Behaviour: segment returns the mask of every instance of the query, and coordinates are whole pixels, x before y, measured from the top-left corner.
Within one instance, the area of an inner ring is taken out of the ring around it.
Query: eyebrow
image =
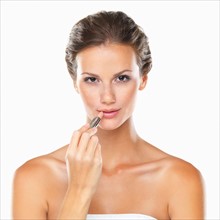
[[[119,72],[114,74],[113,77],[116,77],[124,73],[125,72],[132,72],[132,71],[128,69],[124,69],[126,70],[123,70]],[[99,77],[99,75],[92,73],[88,72],[84,72],[80,74],[82,75],[87,74],[95,77]]]

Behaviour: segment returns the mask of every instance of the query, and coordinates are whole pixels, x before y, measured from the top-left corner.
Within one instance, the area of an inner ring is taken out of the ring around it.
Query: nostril
[[[114,91],[108,91],[110,90],[102,92],[100,96],[101,98],[101,102],[104,103],[109,104],[110,103],[114,103],[116,100],[115,96],[113,92]]]
[[[115,101],[116,101],[114,97],[110,96],[106,96],[101,98],[101,102],[107,104],[115,103]]]

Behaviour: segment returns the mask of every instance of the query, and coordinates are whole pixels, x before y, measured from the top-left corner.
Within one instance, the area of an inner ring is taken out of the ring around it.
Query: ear
[[[76,92],[79,93],[78,87],[75,81],[74,83],[74,87]]]
[[[141,76],[140,85],[139,86],[139,90],[143,90],[145,87],[146,86],[148,77],[147,74],[145,74]]]

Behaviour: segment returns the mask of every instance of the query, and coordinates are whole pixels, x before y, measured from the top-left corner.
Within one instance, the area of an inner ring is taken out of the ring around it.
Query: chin
[[[117,129],[122,126],[125,122],[126,121],[116,122],[117,121],[113,122],[107,121],[102,123],[98,126],[103,130],[110,131]]]
[[[103,129],[101,130],[111,131],[116,129],[120,126],[108,125],[99,125],[99,128]]]

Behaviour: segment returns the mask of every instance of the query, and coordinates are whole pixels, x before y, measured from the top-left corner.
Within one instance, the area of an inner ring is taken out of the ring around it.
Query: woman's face
[[[91,119],[98,115],[101,110],[104,114],[100,124],[100,127],[105,130],[112,130],[117,128],[122,125],[125,121],[131,117],[135,103],[137,91],[142,89],[145,87],[147,78],[146,76],[140,76],[139,68],[137,64],[135,52],[133,48],[127,45],[117,44],[106,44],[108,45],[93,46],[85,49],[78,53],[76,58],[77,64],[77,73],[76,88],[82,99],[87,113],[88,119]]]

